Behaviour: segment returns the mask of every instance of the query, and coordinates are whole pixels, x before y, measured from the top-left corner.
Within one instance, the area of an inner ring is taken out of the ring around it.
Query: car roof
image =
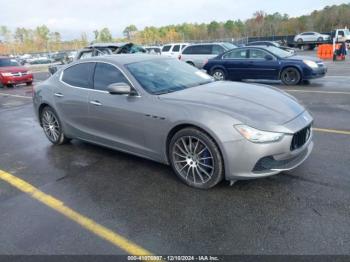
[[[85,48],[97,48],[101,47],[106,48],[110,47],[115,48],[121,47],[127,44],[131,44],[127,42],[122,42],[124,43],[95,43],[88,46]]]
[[[11,57],[7,56],[0,56],[0,59],[9,59]]]
[[[94,57],[81,60],[79,60],[74,64],[78,64],[82,62],[106,62],[116,64],[123,65],[140,62],[152,60],[162,60],[176,59],[162,56],[155,56],[147,54],[143,54],[139,53],[141,54],[119,54],[100,56]]]

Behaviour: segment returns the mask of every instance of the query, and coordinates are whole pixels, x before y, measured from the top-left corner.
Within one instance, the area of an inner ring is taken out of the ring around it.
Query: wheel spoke
[[[203,163],[199,162],[198,161],[199,165],[200,165],[213,169],[213,166],[207,165]]]
[[[195,169],[196,172],[202,181],[202,183],[205,183],[203,176],[201,175],[199,170],[198,169],[198,165]]]
[[[204,169],[200,166],[199,165],[197,166],[200,171],[201,171],[210,178],[211,178],[211,175]]]
[[[188,149],[186,144],[183,138],[181,138],[181,141],[184,147],[184,148],[188,154],[190,151]]]
[[[178,153],[179,152],[174,152],[172,153],[182,158],[186,158],[186,156]]]
[[[187,155],[187,152],[185,151],[183,150],[185,149],[181,148],[181,147],[177,142],[175,145],[183,154]]]

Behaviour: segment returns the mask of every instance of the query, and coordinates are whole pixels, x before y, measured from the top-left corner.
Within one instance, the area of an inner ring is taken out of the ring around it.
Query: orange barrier
[[[318,46],[317,54],[318,58],[323,59],[333,59],[333,45],[329,44],[323,44]],[[336,48],[338,48],[337,46]]]
[[[331,44],[323,44],[318,46],[317,54],[318,58],[326,60],[329,59],[333,59],[334,57],[333,45]],[[341,45],[342,44],[336,44],[335,46],[335,50],[336,50],[340,49]]]

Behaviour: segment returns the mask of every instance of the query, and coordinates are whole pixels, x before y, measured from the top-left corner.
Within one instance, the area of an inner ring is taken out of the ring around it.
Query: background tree
[[[136,26],[134,25],[130,25],[126,27],[123,31],[124,36],[129,40],[131,40],[135,35],[138,30]]]

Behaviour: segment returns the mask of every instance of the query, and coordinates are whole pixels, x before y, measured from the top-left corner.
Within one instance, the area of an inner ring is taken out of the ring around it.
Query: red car
[[[0,55],[0,86],[10,86],[18,84],[26,83],[27,85],[31,85],[33,81],[33,77],[32,73],[28,72],[27,68],[22,66],[14,59],[7,57],[1,57]]]

